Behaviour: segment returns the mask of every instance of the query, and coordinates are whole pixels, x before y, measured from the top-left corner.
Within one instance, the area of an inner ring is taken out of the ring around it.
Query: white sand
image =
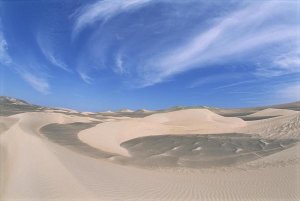
[[[145,136],[169,134],[202,134],[231,132],[238,128],[245,126],[246,122],[238,118],[232,117],[223,117],[212,112],[206,109],[186,109],[188,110],[183,110],[166,113],[160,113],[151,115],[144,118],[134,118],[126,120],[109,122],[97,125],[97,126],[83,131],[79,133],[79,138],[84,142],[94,147],[108,152],[120,154],[125,156],[129,155],[126,149],[122,148],[120,144],[125,141],[135,138]]]
[[[290,115],[284,115],[270,119],[266,119],[257,121],[252,121],[248,122],[248,125],[239,129],[238,128],[238,132],[245,133],[250,133],[258,134],[263,137],[268,138],[300,138],[300,112],[295,112],[297,113],[293,113]]]
[[[138,109],[140,110],[136,110],[135,112],[144,113],[151,113],[155,112],[155,111],[144,109]]]
[[[0,151],[0,200],[11,201],[19,200],[26,201],[73,201],[91,200],[96,201],[125,200],[160,200],[185,201],[189,200],[222,201],[257,201],[261,200],[274,201],[300,201],[300,166],[299,162],[300,156],[300,150],[299,145],[239,167],[204,170],[179,169],[175,170],[148,170],[126,166],[122,166],[102,160],[98,160],[85,156],[49,141],[40,135],[39,130],[43,125],[54,123],[91,122],[93,119],[86,117],[76,117],[65,114],[41,112],[37,113],[25,113],[1,118]],[[97,125],[96,127],[85,130],[80,133],[80,138],[97,147],[122,153],[127,154],[124,150],[120,149],[117,143],[140,136],[164,134],[183,134],[212,132],[213,133],[245,130],[249,132],[256,131],[262,135],[270,136],[269,130],[279,136],[286,135],[295,136],[299,128],[299,115],[295,114],[253,122],[245,122],[237,118],[225,118],[206,110],[184,110],[169,113],[155,114],[144,118],[134,119],[121,119]],[[103,143],[92,144],[95,141],[103,141]]]
[[[94,115],[98,113],[90,112],[81,112],[82,115]]]
[[[246,116],[253,117],[270,116],[284,116],[291,115],[299,113],[298,111],[289,110],[285,109],[279,109],[271,108],[267,108],[269,109],[265,109],[252,114]]]
[[[125,113],[130,113],[135,111],[128,109],[122,109],[116,112]]]
[[[58,196],[63,196],[65,200],[70,200],[78,197],[79,196],[84,196],[88,198],[92,198],[85,188],[83,188],[58,159],[53,151],[49,150],[47,146],[39,136],[38,129],[46,124],[53,123],[70,123],[76,121],[89,121],[89,119],[75,118],[61,114],[33,113],[26,113],[12,116],[13,119],[17,118],[18,122],[0,136],[1,154],[1,182],[1,200],[16,200],[18,199],[33,200],[54,199]],[[74,192],[71,195],[70,191]]]

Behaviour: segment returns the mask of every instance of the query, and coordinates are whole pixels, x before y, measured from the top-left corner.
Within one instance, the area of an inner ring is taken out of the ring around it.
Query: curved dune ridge
[[[120,146],[121,143],[134,138],[146,136],[169,134],[191,134],[224,133],[231,132],[235,129],[246,125],[246,122],[236,117],[224,117],[216,114],[206,109],[186,109],[188,110],[183,110],[165,113],[154,114],[143,118],[135,118],[122,121],[117,121],[104,123],[83,131],[79,133],[79,139],[88,144],[96,148],[125,156],[130,156],[127,150]],[[99,133],[107,133],[104,135]]]
[[[252,114],[246,116],[251,116],[255,117],[260,116],[284,116],[296,114],[299,114],[299,112],[291,110],[285,109],[267,108],[269,109],[266,109],[256,112]]]
[[[0,200],[48,200],[66,201],[73,200],[105,200],[209,200],[300,200],[299,186],[300,156],[300,147],[298,142],[300,133],[300,113],[270,109],[268,112],[279,116],[261,120],[245,121],[237,117],[224,117],[206,109],[187,109],[163,113],[157,113],[141,118],[112,118],[99,116],[61,113],[53,112],[29,112],[1,117],[0,130]],[[199,162],[200,166],[194,164],[195,160]],[[156,165],[162,169],[152,168]]]

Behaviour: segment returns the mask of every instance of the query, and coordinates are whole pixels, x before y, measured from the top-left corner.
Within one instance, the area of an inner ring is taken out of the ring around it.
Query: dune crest
[[[276,113],[277,117],[257,120],[244,120],[239,117],[225,117],[205,109],[184,109],[166,112],[159,112],[141,117],[125,115],[111,116],[104,116],[100,114],[63,113],[55,111],[45,111],[41,106],[21,105],[16,109],[14,104],[6,102],[0,121],[0,200],[50,201],[89,200],[105,201],[116,200],[205,200],[209,201],[224,200],[288,200],[295,201],[300,199],[298,187],[299,180],[300,162],[299,152],[300,112],[281,110],[262,110],[253,115],[267,115]],[[237,115],[236,111],[222,110],[227,115]],[[239,114],[245,112],[240,109]]]
[[[123,142],[135,138],[145,136],[169,134],[199,134],[232,132],[236,128],[244,127],[247,123],[237,117],[223,117],[212,112],[206,109],[189,109],[170,112],[153,114],[143,118],[135,118],[104,123],[83,131],[79,133],[79,139],[88,144],[94,147],[105,151],[123,155],[124,156],[129,156],[128,152],[119,145]],[[102,133],[106,133],[106,135],[102,135]]]

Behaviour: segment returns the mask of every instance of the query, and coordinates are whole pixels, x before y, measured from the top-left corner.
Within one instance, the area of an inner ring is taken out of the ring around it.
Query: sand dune
[[[299,112],[294,114],[285,116],[281,116],[269,119],[264,119],[264,120],[248,122],[248,125],[239,129],[239,132],[246,133],[255,133],[267,138],[299,138],[300,136],[300,114]]]
[[[299,113],[299,112],[291,110],[283,109],[267,108],[269,109],[266,109],[256,112],[252,114],[246,116],[254,116],[252,117],[261,116],[274,116],[272,117],[278,116],[282,116],[291,115]]]
[[[140,109],[135,111],[137,113],[151,113],[155,112],[150,110],[144,109]]]
[[[119,145],[123,142],[135,138],[145,136],[169,134],[199,134],[232,132],[236,128],[244,126],[247,124],[242,120],[234,117],[226,118],[216,114],[206,109],[190,109],[186,110],[183,110],[166,113],[158,113],[142,118],[136,118],[120,121],[107,122],[85,130],[79,133],[79,139],[92,146],[108,152],[119,154],[125,156],[129,156],[128,151]],[[101,133],[106,133],[106,135],[102,135]]]
[[[17,119],[13,118],[1,117],[0,115],[0,134],[4,132],[9,129],[10,129],[10,128],[13,124],[17,122]]]
[[[252,115],[275,115],[278,117],[252,121],[245,121],[236,117],[224,117],[206,109],[189,109],[153,114],[146,117],[132,118],[118,118],[114,117],[96,118],[91,114],[86,115],[39,111],[35,112],[22,112],[21,106],[18,110],[19,114],[7,115],[10,111],[5,109],[5,116],[0,116],[0,200],[44,201],[69,201],[90,200],[94,201],[127,200],[180,200],[235,201],[281,200],[295,201],[300,200],[299,186],[300,182],[300,147],[298,142],[300,138],[300,114],[294,111],[267,109]],[[26,105],[26,110],[30,107]]]
[[[38,129],[44,125],[50,123],[65,123],[82,120],[87,121],[88,119],[84,120],[60,114],[34,113],[27,113],[23,114],[15,115],[11,117],[19,121],[13,126],[1,135],[0,141],[1,143],[1,161],[4,162],[1,166],[1,180],[6,183],[1,184],[1,200],[7,200],[22,199],[33,200],[54,199],[58,196],[62,196],[63,195],[66,200],[75,198],[82,195],[89,196],[87,192],[58,160],[54,153],[50,150],[39,136]],[[55,186],[60,183],[63,184],[58,188]],[[67,193],[74,190],[74,194]]]

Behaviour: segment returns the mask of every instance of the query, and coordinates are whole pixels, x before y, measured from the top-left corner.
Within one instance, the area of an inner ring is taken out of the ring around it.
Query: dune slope
[[[26,201],[73,201],[90,200],[94,201],[127,200],[170,200],[174,201],[199,200],[216,201],[221,200],[254,201],[265,200],[270,201],[281,200],[296,201],[300,199],[299,187],[300,183],[300,149],[299,142],[300,116],[299,112],[285,112],[275,111],[280,116],[262,120],[246,121],[236,117],[223,117],[205,109],[190,109],[154,114],[141,118],[116,118],[101,120],[93,118],[93,115],[65,114],[54,112],[25,112],[9,116],[2,116],[0,124],[0,200],[11,201],[19,200]],[[157,160],[158,166],[147,166],[147,162],[153,152],[152,158],[165,157],[168,153],[180,159],[175,162],[182,162],[181,166],[169,164],[165,167],[161,165],[164,160]],[[204,166],[190,167],[190,161],[200,160]],[[228,165],[228,157],[239,162]],[[144,165],[137,164],[142,160]],[[204,165],[212,163],[209,167]]]

